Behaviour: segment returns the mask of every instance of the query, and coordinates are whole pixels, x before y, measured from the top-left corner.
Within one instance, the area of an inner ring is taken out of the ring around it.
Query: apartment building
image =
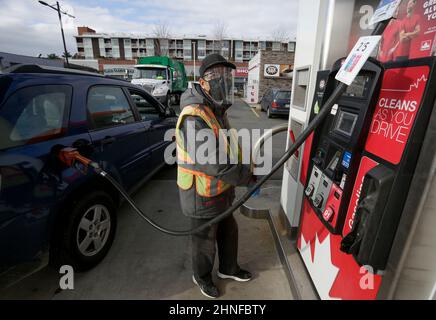
[[[127,60],[135,59],[141,57],[158,55],[167,55],[174,58],[187,61],[196,60],[201,60],[211,53],[219,53],[229,60],[237,62],[248,62],[259,50],[276,51],[282,51],[295,52],[295,42],[283,42],[263,40],[223,39],[213,39],[203,36],[162,39],[147,35],[115,34],[98,33],[94,30],[88,27],[78,27],[78,35],[75,36],[77,45],[77,53],[75,58],[82,59],[90,59],[109,58]]]

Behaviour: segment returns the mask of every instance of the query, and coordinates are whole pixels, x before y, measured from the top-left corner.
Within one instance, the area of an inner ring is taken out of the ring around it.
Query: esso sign
[[[278,77],[280,74],[280,67],[279,65],[271,64],[265,64],[264,69],[264,76],[267,77]]]

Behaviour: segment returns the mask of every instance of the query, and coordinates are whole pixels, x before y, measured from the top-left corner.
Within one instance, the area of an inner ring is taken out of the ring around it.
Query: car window
[[[135,91],[129,91],[131,95],[131,97],[137,108],[142,120],[144,121],[147,120],[155,120],[160,118],[160,113],[158,108],[155,103],[152,103],[149,98],[145,95],[137,92]]]
[[[90,89],[88,95],[87,108],[95,129],[99,129],[109,127],[131,123],[135,122],[134,114],[123,91],[120,87],[110,86],[95,86]]]
[[[276,99],[290,99],[291,95],[291,92],[289,91],[278,91],[276,95]]]
[[[43,85],[24,88],[17,91],[6,101],[0,111],[0,149],[39,142],[51,139],[62,135],[66,130],[72,91],[71,86],[61,85]]]

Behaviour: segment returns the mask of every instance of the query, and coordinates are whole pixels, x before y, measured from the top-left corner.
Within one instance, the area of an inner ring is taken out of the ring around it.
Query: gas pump
[[[374,60],[368,60],[352,84],[347,89],[323,124],[315,130],[309,141],[309,147],[304,149],[302,171],[305,187],[297,247],[321,299],[376,299],[378,291],[416,164],[435,98],[435,70],[436,59],[432,57],[403,62],[392,62],[383,66]],[[326,97],[338,84],[334,78],[340,66],[339,60],[333,67],[324,92]],[[318,112],[314,102],[311,118]]]

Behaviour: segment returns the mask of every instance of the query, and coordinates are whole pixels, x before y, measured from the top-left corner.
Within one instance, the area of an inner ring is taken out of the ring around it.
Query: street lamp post
[[[196,44],[198,43],[194,42],[193,45],[193,61],[194,77],[194,83],[196,80]]]
[[[56,6],[52,5],[50,5],[47,3],[43,1],[39,1],[39,3],[45,6],[47,6],[53,9],[53,10],[57,11],[60,25],[63,43],[64,49],[64,53],[66,61],[67,67],[69,67],[68,53],[67,51],[64,33],[61,14],[67,15],[68,16],[72,18],[76,18],[66,12],[60,10],[60,6],[58,1],[56,2]]]

